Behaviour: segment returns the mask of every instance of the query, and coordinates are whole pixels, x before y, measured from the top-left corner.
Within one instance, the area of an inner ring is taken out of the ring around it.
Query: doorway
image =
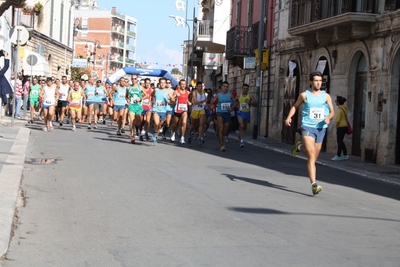
[[[352,142],[352,155],[361,156],[361,152],[362,144],[364,140],[365,128],[365,112],[366,102],[367,82],[367,68],[366,59],[364,55],[362,55],[358,63],[356,76],[355,80],[354,97],[353,127]]]

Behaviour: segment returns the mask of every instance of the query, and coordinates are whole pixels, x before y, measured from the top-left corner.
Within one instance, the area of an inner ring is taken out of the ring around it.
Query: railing
[[[111,14],[123,20],[125,20],[125,15],[123,15],[117,12],[111,11]]]
[[[226,58],[229,59],[236,56],[248,56],[252,55],[254,50],[258,47],[258,34],[259,22],[250,26],[236,26],[232,28],[227,32],[226,53]]]
[[[212,35],[212,25],[210,20],[199,20],[197,23],[197,36],[207,36],[207,37]]]
[[[34,24],[35,16],[33,12],[29,13],[23,12],[21,12],[20,21],[21,25],[22,25],[28,28],[34,28]]]
[[[118,47],[124,49],[124,44],[120,42],[114,41],[113,41],[109,44],[114,47]]]
[[[366,13],[377,13],[377,0],[308,0],[291,0],[290,7],[290,28],[296,27],[328,18],[347,13],[351,12]]]
[[[400,9],[400,1],[392,0],[386,0],[385,3],[385,10],[395,10]]]

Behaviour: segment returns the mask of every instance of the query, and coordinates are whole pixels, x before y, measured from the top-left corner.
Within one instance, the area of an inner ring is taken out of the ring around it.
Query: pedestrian
[[[14,89],[15,105],[15,110],[14,117],[18,119],[20,119],[20,113],[21,109],[22,99],[24,93],[23,91],[23,87],[21,79],[22,76],[18,75],[15,78],[14,84],[15,88]]]
[[[3,107],[7,105],[8,103],[8,96],[13,94],[13,90],[9,82],[5,76],[5,74],[9,68],[10,60],[7,58],[9,53],[3,50],[0,50],[0,58],[4,56],[4,65],[2,69],[0,71],[0,94]]]
[[[326,133],[326,130],[331,120],[334,116],[334,111],[331,98],[329,94],[321,90],[322,82],[322,73],[318,71],[310,73],[309,77],[311,88],[301,93],[295,103],[291,108],[285,122],[285,126],[290,126],[292,122],[292,118],[299,106],[303,103],[302,116],[302,124],[301,128],[302,134],[302,140],[297,140],[292,151],[292,155],[297,155],[297,152],[302,151],[308,159],[307,166],[309,177],[311,183],[312,191],[314,195],[318,194],[322,189],[322,187],[316,183],[316,161],[321,150],[323,140]]]
[[[343,104],[346,102],[346,98],[339,96],[338,95],[335,101],[338,107],[335,124],[337,136],[337,154],[331,159],[334,161],[348,160],[349,159],[349,155],[347,155],[347,149],[343,140],[347,132],[348,127],[347,120],[347,110],[348,110],[347,106]],[[343,152],[343,156],[341,156],[342,151]]]

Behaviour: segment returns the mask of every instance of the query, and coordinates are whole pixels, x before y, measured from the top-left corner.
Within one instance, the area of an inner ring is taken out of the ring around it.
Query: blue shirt
[[[86,102],[95,102],[95,86],[90,86],[89,83],[84,91],[85,95],[86,93],[87,99],[86,97]]]
[[[326,101],[326,92],[321,90],[321,93],[317,95],[312,94],[308,89],[306,92],[306,100],[304,103],[302,113],[302,125],[307,127],[318,128],[318,129],[323,128],[327,128],[328,126],[324,120],[329,114],[329,107]]]
[[[105,94],[103,86],[99,86],[101,87],[95,87],[95,92],[98,94],[95,94],[94,101],[95,102],[105,102]]]
[[[158,88],[156,88],[155,91],[155,101],[153,107],[153,111],[155,112],[162,113],[166,113],[167,109],[168,97],[167,99],[168,89],[164,89],[162,90]]]
[[[233,99],[232,101],[231,95],[229,91],[228,90],[225,94],[221,92],[221,93],[218,94],[218,99],[217,112],[220,113],[230,113],[229,107],[230,108],[232,108],[233,104]]]
[[[114,105],[119,106],[124,106],[126,103],[126,88],[121,88],[123,87],[118,86],[118,90],[116,92],[115,91],[113,96],[114,100]]]

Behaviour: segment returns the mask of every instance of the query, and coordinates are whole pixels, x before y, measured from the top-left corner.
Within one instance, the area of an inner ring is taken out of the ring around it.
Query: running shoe
[[[336,155],[332,158],[330,159],[333,161],[342,161],[343,159],[344,158]]]
[[[341,158],[343,158],[343,160],[348,160],[349,159],[349,155],[345,155]]]
[[[63,123],[61,122],[60,121],[59,126],[63,126]]]
[[[313,195],[317,195],[318,193],[322,191],[322,187],[318,185],[315,183],[312,187],[312,191]]]
[[[54,129],[54,127],[52,121],[49,122],[50,128],[50,129]]]
[[[121,133],[125,133],[125,131],[122,127],[121,132]]]
[[[87,129],[91,129],[91,125],[89,124],[87,128]]]
[[[33,124],[35,122],[32,120],[30,120],[30,123]]]
[[[158,141],[157,137],[154,137],[153,140],[153,146],[156,146],[158,142]]]
[[[147,131],[145,134],[146,141],[149,141],[150,139],[150,138]]]
[[[72,131],[76,131],[76,126],[73,126],[72,129]]]
[[[103,125],[107,124],[106,123],[106,120],[105,119],[102,121]]]
[[[301,142],[301,140],[297,140],[295,143],[295,144],[292,150],[292,154],[293,156],[297,156],[297,155],[300,150],[298,149],[299,145],[303,144]]]
[[[139,140],[140,138],[140,142],[141,141],[145,140],[143,139],[143,135],[140,135]]]
[[[121,131],[119,130],[117,130],[117,135],[121,135]]]
[[[226,149],[224,145],[220,146],[220,151],[226,151]]]
[[[199,145],[203,145],[204,143],[204,142],[203,138],[198,138],[198,140],[197,140]]]
[[[131,139],[131,143],[134,144],[135,142],[135,136],[132,136]]]
[[[240,142],[240,148],[243,148],[244,146],[244,141],[242,139]]]
[[[229,141],[228,136],[225,136],[224,139],[225,143],[229,143]]]
[[[48,128],[47,127],[43,127],[43,131],[47,132],[48,130]]]
[[[180,141],[181,144],[185,144],[185,141],[184,136],[181,136]]]
[[[97,124],[94,124],[93,128],[95,129],[99,129],[98,128]]]
[[[172,133],[170,138],[171,142],[174,142],[175,140],[175,133],[176,132]]]

